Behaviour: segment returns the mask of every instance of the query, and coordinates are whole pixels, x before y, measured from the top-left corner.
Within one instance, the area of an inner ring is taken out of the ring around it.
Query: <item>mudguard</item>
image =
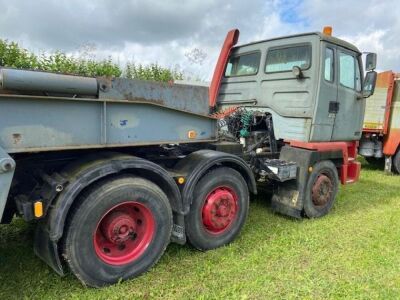
[[[309,167],[322,160],[330,160],[339,167],[343,162],[343,153],[339,150],[322,152],[311,150],[288,146],[284,146],[281,151],[280,155],[280,159],[286,161],[291,161],[296,162],[298,168],[296,180],[291,180],[280,184],[275,188],[271,203],[271,206],[273,210],[281,214],[291,216],[297,218],[301,218],[303,209],[303,200],[305,196],[305,191],[309,176]]]
[[[170,202],[172,210],[179,215],[183,213],[182,201],[179,189],[174,180],[168,172],[160,166],[152,162],[141,158],[113,153],[102,153],[86,157],[71,164],[67,168],[61,172],[62,176],[67,179],[69,183],[53,202],[46,218],[40,221],[37,227],[34,248],[35,253],[54,269],[58,274],[63,275],[64,273],[59,255],[58,242],[61,238],[63,234],[65,222],[70,208],[77,197],[83,189],[96,181],[110,175],[116,174],[122,171],[140,175],[142,177],[149,178],[159,186],[166,194]]]
[[[186,181],[181,190],[184,214],[188,214],[193,198],[193,193],[196,185],[203,175],[212,168],[219,165],[230,167],[237,170],[243,176],[247,183],[250,192],[256,195],[257,191],[256,183],[253,172],[245,161],[239,157],[231,154],[212,150],[200,150],[192,153],[180,161],[174,169],[174,172],[186,178]]]

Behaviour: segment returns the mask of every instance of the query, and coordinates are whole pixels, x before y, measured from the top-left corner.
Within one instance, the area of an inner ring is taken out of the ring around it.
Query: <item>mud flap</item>
[[[60,258],[58,246],[57,242],[51,240],[48,233],[47,226],[44,221],[39,222],[36,228],[35,236],[34,241],[34,253],[45,262],[58,274],[62,276],[65,275],[62,264]]]
[[[299,201],[299,196],[300,194],[296,180],[291,180],[290,182],[286,182],[278,186],[273,195],[271,201],[271,206],[272,210],[278,213],[296,218],[302,218],[302,201]]]

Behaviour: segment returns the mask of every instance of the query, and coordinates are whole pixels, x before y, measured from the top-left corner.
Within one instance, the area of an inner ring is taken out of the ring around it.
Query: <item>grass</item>
[[[17,219],[10,225],[0,226],[0,299],[26,298],[49,299],[77,299],[196,298],[200,299],[219,298],[259,299],[276,298],[338,298],[361,299],[369,298],[393,299],[400,298],[400,177],[386,175],[378,168],[364,163],[361,179],[357,184],[342,187],[333,211],[323,219],[299,221],[272,213],[266,202],[259,197],[251,203],[249,217],[245,227],[238,239],[226,247],[204,253],[195,250],[190,247],[171,244],[158,264],[141,277],[99,290],[84,287],[71,275],[61,278],[35,257],[31,249],[33,241],[33,226]]]

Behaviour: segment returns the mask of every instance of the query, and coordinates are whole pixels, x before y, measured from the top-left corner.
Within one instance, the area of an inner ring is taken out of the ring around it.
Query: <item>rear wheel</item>
[[[396,174],[400,174],[400,150],[399,148],[393,158],[392,165],[393,170]]]
[[[336,166],[330,161],[322,161],[315,164],[307,182],[304,204],[304,211],[307,217],[312,218],[316,218],[324,216],[329,212],[333,205],[338,191],[339,181]]]
[[[365,157],[365,159],[368,163],[373,165],[377,163],[379,160],[377,158],[373,157]]]
[[[370,165],[376,167],[383,167],[384,162],[384,158],[367,157],[365,157],[365,159],[368,163]]]
[[[79,204],[74,208],[69,217],[66,229],[64,244],[64,256],[72,272],[86,285],[98,287],[137,276],[148,270],[162,255],[170,239],[172,224],[172,212],[166,195],[153,183],[144,179],[132,177],[121,177],[115,179],[101,182],[92,187],[77,200]]]
[[[198,249],[203,250],[213,249],[229,243],[234,240],[242,228],[247,216],[249,204],[249,194],[247,185],[241,174],[232,168],[222,167],[210,171],[197,183],[190,212],[186,218],[186,229],[189,242]]]

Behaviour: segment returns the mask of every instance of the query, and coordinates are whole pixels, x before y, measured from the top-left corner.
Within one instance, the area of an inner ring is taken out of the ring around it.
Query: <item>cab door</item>
[[[322,41],[321,46],[321,57],[319,87],[318,98],[316,102],[316,111],[314,121],[312,128],[311,139],[313,141],[331,141],[338,103],[337,102],[338,90],[337,86],[338,78],[337,80],[336,51],[336,47],[333,45]]]
[[[338,105],[333,130],[332,141],[346,141],[359,140],[362,132],[362,125],[365,106],[365,101],[362,97],[361,90],[361,78],[362,74],[360,66],[361,61],[360,54],[341,47],[337,46],[336,56],[338,64],[338,95],[337,99]]]

